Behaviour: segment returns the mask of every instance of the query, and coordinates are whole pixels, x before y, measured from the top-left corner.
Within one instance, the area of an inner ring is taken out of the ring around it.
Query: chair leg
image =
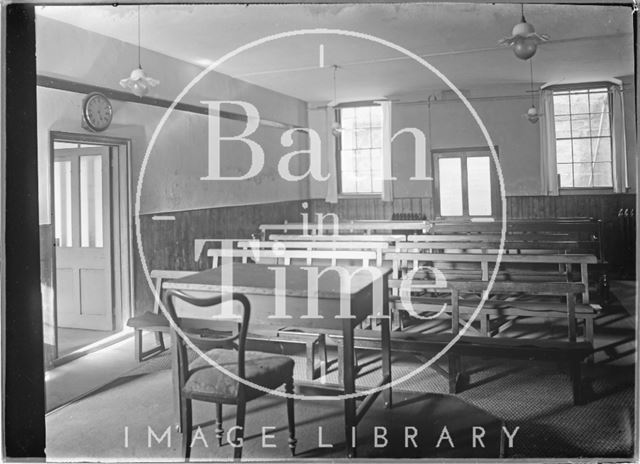
[[[238,399],[236,418],[236,424],[235,441],[234,456],[234,460],[240,460],[242,456],[243,443],[246,408],[246,403],[244,399]]]
[[[328,365],[327,351],[326,338],[325,334],[321,334],[319,340],[319,349],[321,358],[320,360],[321,364],[320,371],[320,375],[325,376],[327,371]]]
[[[344,347],[342,343],[340,341],[337,346],[338,366],[338,380],[341,385],[343,384],[344,365],[343,364]]]
[[[307,380],[315,380],[315,367],[314,363],[315,357],[315,341],[311,340],[306,342],[306,360]]]
[[[182,441],[181,446],[182,450],[182,454],[186,460],[189,460],[191,452],[192,428],[192,401],[181,395],[180,403],[181,411],[181,421]]]
[[[142,360],[142,330],[135,330],[134,332],[135,358],[137,362],[141,362]]]
[[[288,426],[289,432],[288,445],[290,449],[292,456],[295,456],[295,452],[296,448],[297,440],[295,436],[295,426],[294,403],[294,398],[287,398],[287,406]],[[293,378],[289,378],[285,384],[285,392],[291,395],[294,391]]]
[[[164,342],[164,338],[162,332],[155,332],[155,336],[157,343],[158,348],[158,352],[162,352],[166,350],[166,348]]]
[[[222,417],[222,403],[216,403],[216,427],[215,431],[219,447],[222,446],[222,441],[224,432],[222,424],[223,424]]]

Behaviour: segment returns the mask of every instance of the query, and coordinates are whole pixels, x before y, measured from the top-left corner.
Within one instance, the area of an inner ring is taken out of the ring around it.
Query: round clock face
[[[92,129],[96,131],[101,131],[106,129],[111,123],[113,112],[111,104],[107,97],[100,93],[95,92],[95,93],[88,94],[83,103],[83,117],[87,125]]]

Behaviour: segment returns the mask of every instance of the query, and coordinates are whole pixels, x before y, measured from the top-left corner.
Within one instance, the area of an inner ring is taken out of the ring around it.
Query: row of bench
[[[474,245],[468,249],[464,249],[458,244],[449,245],[445,248],[438,242],[435,247],[431,243],[399,242],[394,245],[384,242],[367,242],[363,241],[345,242],[268,242],[253,240],[241,240],[234,243],[237,248],[213,248],[208,250],[207,254],[211,259],[211,267],[217,267],[224,256],[246,262],[250,261],[268,264],[333,266],[338,265],[362,266],[366,267],[371,265],[392,267],[394,278],[399,278],[402,270],[417,270],[423,266],[436,266],[444,272],[446,279],[477,279],[488,281],[499,256],[502,264],[498,279],[511,279],[544,280],[549,278],[567,280],[571,278],[571,274],[574,266],[579,267],[580,281],[586,286],[582,298],[583,303],[589,303],[589,273],[588,266],[599,262],[593,254],[561,254],[556,251],[544,254],[543,249],[520,248],[518,254],[499,254],[494,250]]]
[[[495,338],[463,334],[447,354],[449,369],[439,369],[448,379],[451,393],[459,392],[468,382],[468,376],[464,371],[461,361],[462,356],[474,356],[483,355],[517,357],[565,362],[569,363],[575,403],[580,404],[583,400],[580,367],[582,361],[592,355],[593,349],[592,340],[593,326],[585,325],[585,341],[577,341],[577,329],[576,322],[579,318],[575,295],[583,291],[581,283],[559,283],[533,284],[506,282],[493,284],[492,294],[505,295],[523,291],[532,294],[555,296],[564,296],[567,309],[553,308],[543,303],[534,311],[525,315],[561,317],[563,312],[568,321],[569,329],[568,341]],[[406,352],[421,356],[442,350],[458,333],[459,321],[456,316],[458,308],[470,308],[466,314],[470,314],[478,301],[465,299],[464,295],[481,293],[487,287],[485,282],[449,282],[447,289],[450,293],[450,305],[453,317],[451,333],[425,334],[413,330],[395,331],[390,335],[393,352]],[[307,374],[311,380],[325,370],[327,365],[327,338],[333,340],[338,345],[339,353],[342,348],[341,334],[333,331],[310,332],[292,327],[277,330],[252,326],[250,330],[249,342],[255,344],[267,342],[280,344],[293,343],[306,345]],[[170,332],[168,321],[158,310],[157,301],[154,310],[130,319],[128,324],[135,329],[136,358],[140,361],[165,349],[163,334]],[[356,349],[380,350],[380,335],[374,330],[357,330],[355,338]],[[163,271],[155,270],[150,273],[158,292],[164,280],[178,278],[188,275],[189,271]],[[143,351],[142,335],[144,330],[154,332],[157,344],[151,350]],[[486,308],[500,312],[511,305],[508,301],[499,302],[489,301],[481,314],[487,316]],[[389,304],[396,305],[402,300],[398,297],[392,297]],[[341,356],[338,356],[340,376],[342,372]],[[424,304],[413,299],[413,304]]]

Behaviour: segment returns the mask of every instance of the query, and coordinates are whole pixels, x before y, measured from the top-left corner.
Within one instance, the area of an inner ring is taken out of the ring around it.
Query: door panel
[[[92,148],[60,149],[55,151],[54,164],[54,202],[57,277],[56,288],[57,327],[113,331],[113,306],[111,244],[110,164],[108,147],[90,147]]]

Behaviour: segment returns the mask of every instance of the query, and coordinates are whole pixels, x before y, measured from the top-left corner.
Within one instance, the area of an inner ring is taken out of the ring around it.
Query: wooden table
[[[162,289],[176,289],[193,292],[221,293],[233,290],[246,295],[251,304],[251,318],[249,330],[253,324],[321,329],[341,329],[344,339],[343,362],[344,368],[343,385],[322,384],[317,386],[333,389],[334,394],[337,387],[345,394],[356,393],[355,383],[356,375],[355,369],[354,328],[373,314],[372,307],[374,290],[379,289],[381,306],[374,311],[381,316],[380,332],[382,351],[382,378],[379,386],[391,382],[390,346],[390,327],[388,297],[388,277],[391,271],[387,268],[371,268],[379,271],[377,276],[363,270],[352,276],[350,287],[341,290],[340,279],[337,272],[329,271],[318,279],[317,298],[318,317],[308,317],[309,292],[307,270],[297,266],[279,266],[244,263],[233,263],[230,274],[233,279],[233,288],[222,284],[223,273],[229,271],[229,264],[164,283]],[[360,406],[356,409],[356,398],[345,399],[345,437],[348,456],[355,457],[357,439],[351,435],[353,431],[380,392],[363,397]],[[341,298],[346,298],[350,303],[351,318],[339,318]],[[276,291],[276,273],[284,273],[282,293]],[[391,407],[391,388],[385,388],[383,392],[385,407]],[[288,318],[275,317],[277,308],[282,315],[285,311]],[[351,273],[359,268],[344,268]]]

